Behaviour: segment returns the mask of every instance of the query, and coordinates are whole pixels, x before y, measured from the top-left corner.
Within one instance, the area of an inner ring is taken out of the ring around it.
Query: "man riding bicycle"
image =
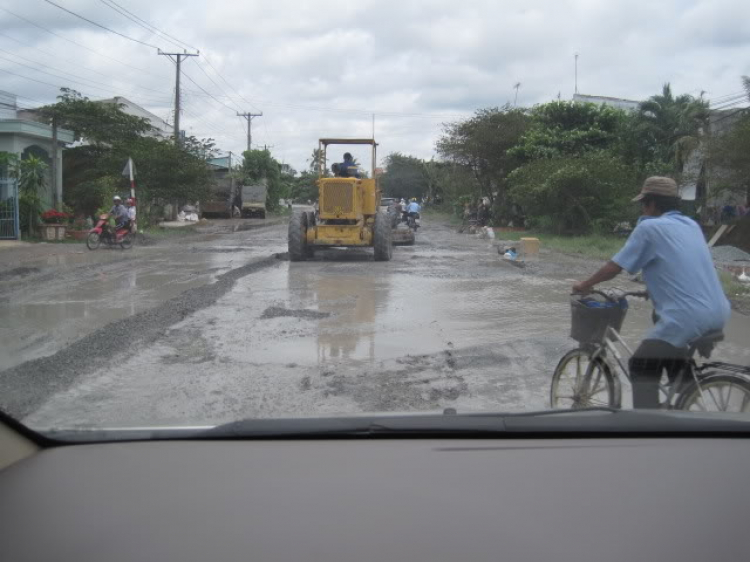
[[[643,215],[622,249],[598,271],[588,279],[573,286],[573,293],[587,294],[598,284],[613,279],[624,269],[633,275],[641,270],[654,307],[655,325],[634,353],[629,365],[633,386],[633,408],[659,408],[659,380],[665,367],[671,374],[685,360],[688,344],[711,331],[722,330],[730,315],[730,305],[724,294],[702,231],[694,221],[679,212],[680,197],[675,180],[664,177],[650,177],[644,183],[640,193],[633,201],[640,202]]]

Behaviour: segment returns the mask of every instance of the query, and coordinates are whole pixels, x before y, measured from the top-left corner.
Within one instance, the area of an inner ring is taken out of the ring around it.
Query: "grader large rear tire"
[[[290,261],[304,261],[308,256],[306,236],[307,226],[307,216],[303,213],[296,213],[291,216],[289,225],[288,236],[288,249]]]
[[[376,261],[389,261],[392,256],[392,230],[390,224],[390,220],[387,214],[383,213],[378,213],[375,218],[373,237],[374,247],[374,257]]]

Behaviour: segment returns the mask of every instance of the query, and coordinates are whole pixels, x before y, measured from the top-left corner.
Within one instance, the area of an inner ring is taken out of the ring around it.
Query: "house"
[[[576,93],[573,97],[573,102],[584,103],[592,103],[598,105],[604,105],[628,111],[633,111],[637,110],[641,102],[627,99],[603,96],[597,96],[580,94]]]
[[[53,131],[52,126],[33,120],[28,110],[22,110],[18,108],[16,96],[11,93],[0,91],[0,152],[6,152],[16,154],[23,159],[31,155],[39,157],[48,164],[47,190],[39,194],[45,207],[52,207],[62,201],[62,156],[64,145],[74,142],[74,132],[63,129],[57,129],[57,145],[53,147]],[[10,191],[10,185],[7,181],[2,183],[3,187],[0,191],[0,200],[5,201],[13,196]],[[56,179],[52,182],[52,158],[56,158]]]
[[[151,124],[152,130],[145,135],[157,138],[170,138],[173,134],[173,127],[163,119],[135,103],[121,96],[115,96],[115,97],[98,101],[98,103],[111,104],[117,104],[125,114],[145,119]]]

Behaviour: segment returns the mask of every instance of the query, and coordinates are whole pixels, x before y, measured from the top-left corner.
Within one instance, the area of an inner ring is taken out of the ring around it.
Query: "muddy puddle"
[[[268,253],[264,246],[238,246],[215,245],[137,248],[133,253],[114,250],[71,252],[27,260],[25,265],[6,270],[0,297],[0,370],[13,367],[23,362],[52,354],[73,342],[115,321],[148,309],[189,289],[211,283],[220,275]]]

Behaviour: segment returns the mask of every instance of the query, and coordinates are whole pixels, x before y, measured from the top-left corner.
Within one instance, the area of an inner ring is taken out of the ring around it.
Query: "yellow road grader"
[[[295,212],[290,219],[288,237],[289,256],[291,261],[301,261],[313,256],[315,249],[330,247],[373,247],[375,261],[389,261],[392,255],[392,239],[391,222],[387,214],[380,210],[381,193],[376,172],[377,143],[372,139],[341,139],[325,138],[319,140],[318,178],[317,183],[319,194],[318,211]],[[326,177],[326,152],[329,145],[370,145],[372,153],[372,169],[369,177],[361,178],[353,170],[341,170],[336,177]]]

